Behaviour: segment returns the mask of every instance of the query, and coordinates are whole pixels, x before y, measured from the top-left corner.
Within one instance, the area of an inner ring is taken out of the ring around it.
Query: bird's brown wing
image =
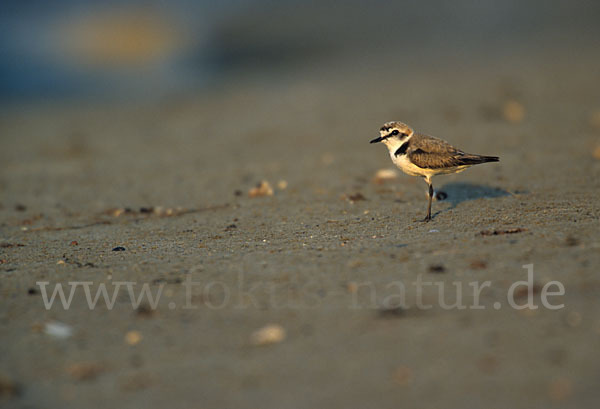
[[[421,168],[433,169],[463,167],[489,162],[496,162],[500,158],[493,156],[485,156],[466,153],[454,147],[445,141],[437,138],[421,134],[415,134],[410,140],[410,147],[408,153],[409,158],[413,164]]]
[[[410,141],[410,149],[408,153],[409,158],[412,163],[419,167],[432,169],[443,168],[448,168],[467,165],[464,160],[467,155],[462,151],[454,147],[448,143],[438,138],[420,134],[415,134]]]

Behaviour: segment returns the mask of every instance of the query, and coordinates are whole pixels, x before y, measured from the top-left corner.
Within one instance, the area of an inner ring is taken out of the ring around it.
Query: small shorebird
[[[431,179],[434,175],[458,173],[473,165],[489,162],[498,162],[500,157],[492,156],[485,156],[466,153],[452,146],[445,141],[434,137],[414,132],[410,126],[398,121],[392,121],[384,124],[380,129],[380,136],[370,141],[370,143],[382,142],[387,146],[392,160],[397,167],[407,174],[413,176],[420,176],[424,178],[429,187],[428,194],[428,210],[424,221],[431,221],[431,207],[434,190]]]

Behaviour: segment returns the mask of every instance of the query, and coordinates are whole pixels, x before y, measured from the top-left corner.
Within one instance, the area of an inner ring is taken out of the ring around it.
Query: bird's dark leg
[[[434,192],[432,183],[430,179],[426,178],[425,180],[428,185],[429,189],[428,192],[428,207],[427,214],[423,221],[428,222],[431,220],[431,209],[433,196]]]

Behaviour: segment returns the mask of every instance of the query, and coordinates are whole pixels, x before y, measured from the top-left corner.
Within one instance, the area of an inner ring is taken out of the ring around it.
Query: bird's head
[[[380,129],[380,136],[370,141],[370,143],[375,143],[382,142],[389,148],[396,146],[401,144],[413,135],[414,131],[412,128],[404,123],[397,121],[392,121],[384,124]]]

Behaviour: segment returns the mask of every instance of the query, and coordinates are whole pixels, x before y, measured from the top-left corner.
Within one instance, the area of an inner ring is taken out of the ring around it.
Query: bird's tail
[[[473,165],[490,162],[497,162],[499,161],[499,157],[495,156],[488,156],[468,154],[460,158],[461,164],[464,165]]]

